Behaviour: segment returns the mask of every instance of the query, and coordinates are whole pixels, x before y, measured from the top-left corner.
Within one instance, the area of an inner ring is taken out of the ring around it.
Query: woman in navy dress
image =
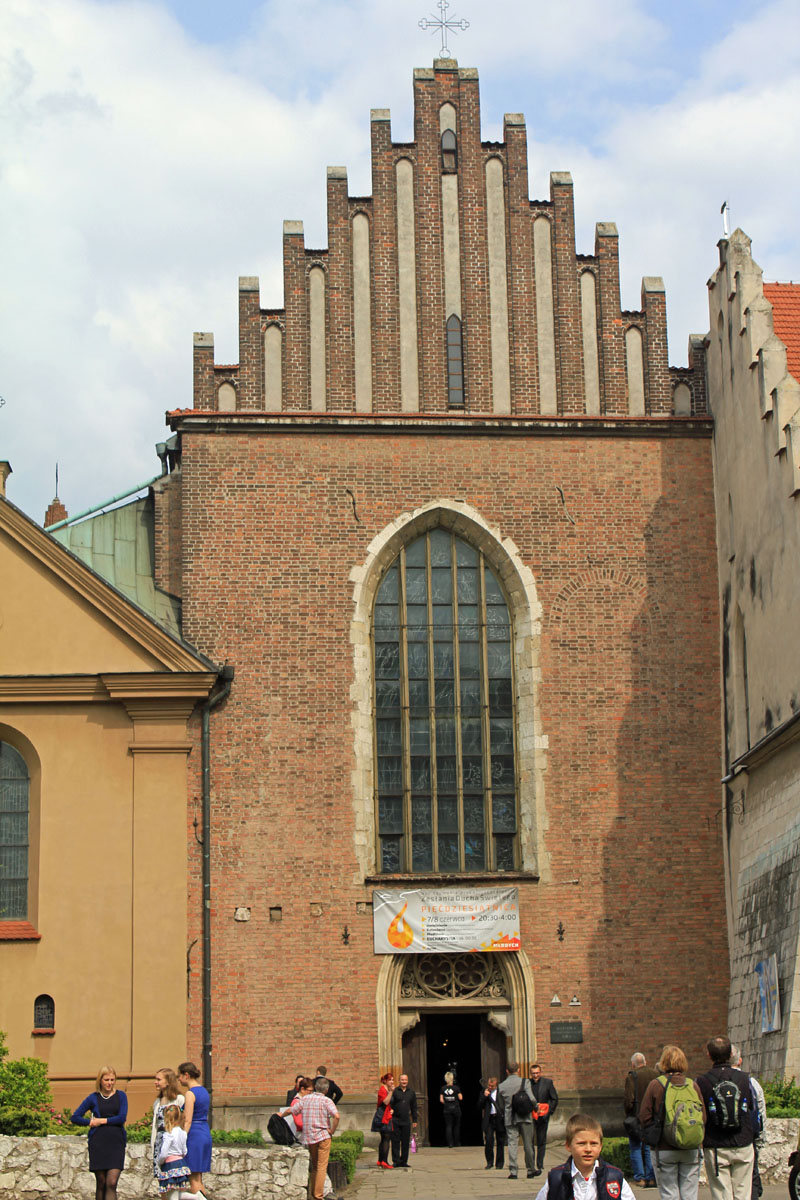
[[[71,1120],[75,1125],[89,1126],[88,1146],[90,1171],[96,1176],[96,1200],[116,1200],[117,1184],[125,1162],[126,1138],[125,1124],[128,1108],[127,1095],[116,1088],[116,1073],[111,1066],[103,1066],[98,1073],[95,1092],[91,1093],[72,1114]]]
[[[184,1090],[185,1099],[184,1112],[184,1127],[187,1133],[187,1147],[186,1160],[191,1173],[190,1182],[190,1192],[203,1194],[201,1188],[202,1174],[210,1170],[212,1146],[208,1117],[210,1105],[210,1097],[208,1091],[199,1084],[200,1072],[193,1062],[184,1062],[178,1066],[178,1080]]]

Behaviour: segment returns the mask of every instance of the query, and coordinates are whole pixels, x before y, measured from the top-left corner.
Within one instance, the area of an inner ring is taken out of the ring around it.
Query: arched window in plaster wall
[[[34,1004],[33,1026],[35,1031],[51,1031],[55,1029],[55,1006],[53,998],[45,993],[36,997]]]
[[[25,920],[28,916],[29,832],[29,775],[26,763],[19,752],[6,742],[0,742],[0,920]]]
[[[435,528],[404,547],[385,573],[377,591],[373,623],[375,698],[378,864],[379,872],[468,872],[515,868],[518,864],[515,717],[511,630],[508,605],[499,581],[479,551],[446,529]]]

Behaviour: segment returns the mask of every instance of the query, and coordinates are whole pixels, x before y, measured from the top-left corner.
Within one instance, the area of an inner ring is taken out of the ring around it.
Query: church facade
[[[379,1074],[406,1069],[423,1101],[423,1135],[437,1141],[442,1073],[455,1062],[467,1112],[482,1078],[538,1059],[567,1098],[614,1112],[630,1054],[678,1041],[700,1070],[705,1039],[727,1027],[728,984],[719,738],[722,719],[712,443],[703,339],[690,340],[688,367],[668,365],[664,283],[646,275],[637,310],[621,308],[617,227],[600,221],[592,254],[576,250],[572,178],[552,173],[547,199],[530,199],[524,117],[507,113],[502,143],[481,140],[478,74],[447,59],[414,73],[414,141],[393,142],[388,110],[372,111],[372,195],[350,197],[344,167],[328,168],[328,248],[306,248],[301,222],[284,223],[284,303],[263,305],[257,278],[239,279],[239,363],[216,364],[211,333],[195,334],[192,406],[173,410],[164,475],[136,511],[150,531],[156,621],[178,621],[181,639],[202,664],[229,668],[189,723],[185,837],[188,889],[181,988],[188,982],[186,1040],[161,1057],[202,1061],[219,1122],[235,1127],[261,1118],[299,1072],[323,1063],[344,1090],[346,1119],[369,1123]],[[501,950],[383,951],[375,939],[376,893],[411,894],[467,909],[497,887],[512,890],[520,935]]]
[[[725,1026],[728,987],[719,780],[718,618],[711,449],[702,342],[691,342],[689,368],[668,366],[664,284],[646,276],[637,311],[620,307],[617,228],[598,223],[593,254],[576,253],[571,178],[553,173],[547,200],[530,200],[524,118],[507,114],[502,144],[481,141],[478,74],[442,59],[414,76],[414,142],[394,143],[387,110],[371,112],[373,195],[351,197],[344,168],[328,168],[328,248],[306,248],[300,222],[284,223],[284,306],[263,307],[256,278],[239,280],[240,363],[216,365],[211,333],[195,335],[193,406],[169,415],[180,446],[179,466],[156,498],[156,525],[171,542],[158,584],[181,597],[184,636],[212,659],[236,669],[231,695],[212,717],[212,1022],[214,1087],[218,1105],[278,1092],[297,1071],[325,1061],[347,1093],[369,1099],[381,1071],[406,1068],[420,1092],[436,1095],[444,1062],[458,1060],[461,1083],[501,1071],[507,1057],[543,1061],[565,1090],[615,1090],[633,1049],[653,1054],[665,1039],[683,1043],[697,1065],[705,1038]],[[479,889],[499,882],[518,889],[521,950],[478,956],[375,955],[372,910],[374,889]],[[204,1042],[201,1008],[189,1012],[190,1045]],[[198,874],[190,885],[190,914],[202,911]],[[673,975],[662,964],[677,954],[685,965]]]

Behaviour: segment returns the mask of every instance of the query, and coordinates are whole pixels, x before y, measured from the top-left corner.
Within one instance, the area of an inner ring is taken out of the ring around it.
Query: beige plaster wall
[[[134,1117],[152,1101],[154,1071],[183,1059],[186,1052],[187,845],[187,722],[197,701],[207,695],[215,674],[73,559],[17,512],[0,508],[0,739],[14,745],[29,766],[30,792],[28,932],[0,918],[0,1028],[7,1032],[11,1056],[36,1056],[47,1062],[57,1105],[72,1104],[88,1092],[101,1065],[112,1064],[128,1092]],[[55,1033],[33,1036],[35,998],[44,993],[55,1001]]]
[[[156,668],[159,664],[157,659],[120,630],[114,622],[101,614],[44,564],[30,555],[4,532],[0,530],[0,578],[3,582],[0,598],[0,668],[4,674],[21,675],[64,673],[87,674],[99,670],[109,672]]]
[[[715,424],[714,459],[717,506],[719,569],[724,605],[730,615],[741,609],[746,634],[749,702],[749,739],[742,720],[731,733],[731,755],[734,760],[800,707],[800,638],[789,635],[797,629],[798,608],[797,565],[800,560],[800,501],[794,492],[793,474],[780,417],[768,393],[782,384],[787,391],[793,382],[787,374],[785,350],[772,331],[771,306],[763,297],[761,268],[751,259],[749,239],[739,231],[720,244],[721,265],[709,284],[710,330],[707,357],[709,392]]]
[[[16,745],[30,762],[32,746],[40,765],[31,800],[38,826],[38,881],[34,882],[30,916],[42,938],[37,942],[0,942],[3,986],[0,990],[0,1028],[8,1031],[10,1054],[43,1057],[52,1077],[93,1076],[100,1065],[109,1061],[122,1074],[148,1074],[185,1053],[186,831],[186,752],[131,753],[133,726],[122,704],[0,705],[0,738]],[[55,999],[56,1034],[49,1037],[32,1037],[34,998],[44,992]]]
[[[724,714],[722,773],[729,780],[721,801],[721,822],[725,846],[731,965],[730,1033],[744,1047],[745,1060],[756,1072],[797,1074],[800,1069],[800,997],[794,983],[798,968],[798,930],[800,923],[800,751],[793,736],[800,731],[800,722],[791,722],[800,709],[800,594],[797,583],[800,558],[800,497],[790,429],[798,420],[800,389],[787,371],[785,347],[773,333],[772,308],[763,295],[762,272],[750,255],[750,240],[739,230],[720,243],[720,266],[709,283],[710,332],[707,341],[708,401],[715,421],[714,454],[718,558],[723,633]],[[781,1031],[762,1034],[755,963],[777,954],[783,1016]],[[789,722],[785,735],[776,733]]]

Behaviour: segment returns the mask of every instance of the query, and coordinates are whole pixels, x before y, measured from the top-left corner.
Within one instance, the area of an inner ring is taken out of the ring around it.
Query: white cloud
[[[54,461],[61,462],[62,497],[73,512],[158,471],[152,444],[164,436],[163,411],[191,403],[191,334],[196,328],[215,332],[218,361],[237,359],[236,284],[238,274],[260,274],[262,304],[282,304],[281,225],[284,218],[304,220],[307,245],[325,245],[325,164],[347,164],[351,194],[370,192],[369,108],[391,107],[394,139],[412,138],[412,66],[429,64],[439,45],[415,26],[430,4],[409,10],[407,0],[304,0],[290,10],[273,2],[256,11],[247,37],[200,45],[159,4],[121,0],[6,0],[0,11],[0,183],[2,284],[0,291],[0,454],[15,466],[8,496],[39,519],[51,497]],[[489,22],[462,0],[451,7],[473,25],[450,44],[463,63],[481,68],[484,137],[500,137],[503,111],[525,110],[529,121],[531,196],[546,195],[549,171],[570,168],[575,178],[579,252],[592,251],[595,220],[616,220],[620,228],[624,307],[636,306],[642,274],[663,274],[667,281],[673,363],[684,363],[686,333],[707,328],[704,282],[715,266],[722,199],[754,239],[754,253],[773,278],[800,274],[794,198],[798,191],[798,30],[789,3],[765,4],[694,56],[683,81],[676,70],[675,31],[642,0],[624,0],[610,9],[588,0],[546,12],[497,0]]]

